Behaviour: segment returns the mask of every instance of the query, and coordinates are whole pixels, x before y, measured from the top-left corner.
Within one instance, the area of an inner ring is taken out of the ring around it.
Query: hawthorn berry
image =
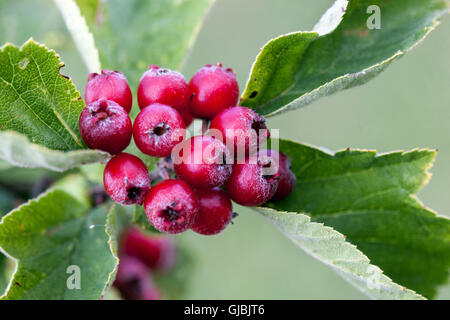
[[[157,103],[168,105],[174,108],[182,114],[187,111],[190,97],[190,93],[187,82],[182,74],[178,72],[169,69],[161,68],[155,65],[151,65],[141,78],[138,88],[138,103],[140,108],[142,109],[152,104]]]
[[[86,106],[81,113],[79,120],[79,128],[83,140],[89,148],[102,150],[113,154],[117,154],[124,150],[130,143],[132,135],[132,123],[128,114],[123,108],[113,101],[112,101],[103,98]]]
[[[136,118],[133,127],[133,136],[137,147],[145,154],[156,157],[165,157],[170,155],[173,147],[183,140],[185,136],[185,125],[183,119],[177,110],[169,106],[163,104],[155,103],[143,109]]]
[[[179,178],[186,182],[191,186],[195,188],[210,188],[223,185],[229,177],[233,166],[226,161],[230,158],[229,151],[223,143],[217,139],[209,136],[196,136],[182,142],[180,155],[175,154],[173,159],[175,172]]]
[[[204,190],[195,190],[196,193],[199,210],[193,225],[190,228],[195,232],[204,235],[214,235],[223,231],[233,218],[232,205],[230,198],[225,192],[217,188],[216,189]]]
[[[150,189],[150,178],[146,165],[137,157],[127,153],[121,153],[111,159],[107,164],[104,170],[104,174],[103,178],[105,189],[109,196],[118,203],[126,205],[135,204],[142,204],[143,201],[146,194]]]
[[[193,122],[194,118],[191,114],[188,109],[180,113],[184,121],[186,129],[192,122]]]
[[[88,76],[88,81],[85,88],[85,100],[86,104],[90,104],[102,98],[113,101],[123,107],[128,114],[132,107],[132,94],[126,78],[121,72],[108,70],[102,70],[101,74],[95,73],[90,73]]]
[[[246,206],[255,206],[263,204],[272,198],[276,191],[278,185],[279,175],[277,165],[271,157],[257,154],[247,159],[245,163],[234,163],[232,173],[226,184],[226,187],[230,195],[231,199],[239,204]]]
[[[152,280],[148,268],[140,261],[133,257],[125,256],[121,256],[115,280],[114,285],[119,291],[123,299],[128,300],[160,300],[160,294]]]
[[[272,199],[275,201],[280,200],[288,196],[294,189],[296,185],[296,177],[291,170],[291,160],[288,156],[281,152],[274,150],[266,150],[258,152],[261,154],[266,153],[274,159],[278,164],[279,181],[277,189]]]
[[[229,68],[227,69],[222,68],[222,64],[217,63],[217,66],[207,65],[200,69],[190,80],[189,87],[191,94],[191,100],[189,106],[192,115],[199,118],[212,118],[221,111],[226,108],[236,105],[239,97],[239,87],[233,70]]]
[[[144,202],[144,206],[147,217],[154,227],[160,231],[173,234],[183,232],[191,227],[198,211],[198,205],[193,191],[186,183],[181,180],[175,179],[167,179],[153,186],[146,196]]]
[[[214,117],[210,126],[210,130],[218,130],[223,138],[224,143],[234,151],[234,156],[243,156],[243,158],[256,152],[261,144],[265,142],[270,136],[269,130],[267,130],[264,117],[260,116],[253,110],[245,107],[235,106],[224,110]]]
[[[135,227],[129,227],[122,235],[121,248],[123,254],[137,258],[151,269],[164,270],[170,269],[175,263],[176,250],[174,242],[172,238],[165,236],[150,236],[145,234]]]

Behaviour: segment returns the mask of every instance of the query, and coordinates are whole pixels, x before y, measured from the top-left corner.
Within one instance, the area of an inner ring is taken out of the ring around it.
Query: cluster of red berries
[[[120,240],[119,255],[120,261],[114,285],[119,291],[123,299],[128,300],[157,300],[162,298],[162,294],[154,282],[152,277],[153,273],[166,272],[174,267],[176,260],[176,249],[173,239],[166,236],[150,236],[143,233],[138,229],[134,227],[130,227],[121,234]]]
[[[201,234],[210,235],[219,233],[229,224],[233,217],[231,200],[246,206],[260,205],[272,199],[276,200],[286,197],[295,187],[295,176],[290,170],[290,159],[282,153],[274,150],[261,150],[261,145],[270,137],[264,118],[251,109],[236,105],[239,97],[239,89],[233,69],[224,69],[220,63],[214,66],[206,65],[195,74],[188,84],[179,72],[151,65],[142,77],[138,89],[138,103],[141,110],[133,124],[128,114],[132,106],[132,93],[125,77],[121,72],[105,70],[100,74],[89,74],[85,92],[86,106],[81,114],[79,124],[82,138],[90,148],[103,150],[115,155],[106,165],[104,173],[104,185],[109,197],[121,204],[143,204],[148,218],[155,228],[166,233],[179,233],[189,229]],[[147,168],[140,158],[122,151],[130,144],[132,136],[136,145],[144,154],[163,158],[171,156],[176,179],[166,179],[152,186]],[[205,124],[210,123],[208,131],[186,140],[186,128],[194,118],[202,118]],[[243,161],[235,161],[243,153]]]

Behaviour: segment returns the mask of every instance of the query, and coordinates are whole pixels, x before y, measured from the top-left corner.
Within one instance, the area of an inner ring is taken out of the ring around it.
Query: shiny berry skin
[[[121,251],[126,255],[132,256],[138,259],[151,269],[161,270],[165,271],[174,266],[176,258],[176,249],[175,244],[172,238],[158,235],[152,236],[145,234],[135,227],[130,227],[122,234],[121,243]]]
[[[90,104],[102,98],[113,101],[123,107],[128,114],[132,107],[132,94],[126,78],[121,72],[106,70],[102,70],[101,74],[92,73],[88,75],[88,81],[85,88],[85,103]]]
[[[128,114],[124,109],[115,102],[103,99],[101,99],[86,106],[81,113],[79,120],[79,128],[83,140],[89,148],[102,150],[113,154],[117,154],[124,150],[130,143],[132,135],[132,123]]]
[[[166,105],[156,103],[144,108],[138,115],[135,120],[133,127],[133,136],[137,147],[145,154],[155,157],[165,157],[170,155],[173,147],[183,140],[185,136],[185,125],[183,119],[177,110],[171,107]]]
[[[162,232],[173,234],[184,232],[191,227],[198,211],[198,207],[194,192],[185,182],[177,179],[170,179],[160,182],[152,187],[145,198],[144,203],[145,211],[149,220],[155,228]]]
[[[111,159],[107,164],[104,170],[104,174],[103,178],[105,189],[111,199],[123,205],[138,204],[142,204],[143,201],[146,194],[150,189],[150,178],[146,165],[137,157],[127,153],[121,153]]]
[[[194,188],[210,188],[223,185],[230,175],[232,168],[229,151],[223,143],[217,139],[209,136],[195,136],[183,142],[181,146],[183,148],[180,153],[180,157],[173,155],[174,169],[178,177]]]
[[[291,160],[288,156],[281,152],[274,150],[267,150],[263,151],[260,151],[259,154],[263,154],[264,153],[268,154],[278,163],[278,167],[279,181],[277,189],[274,195],[271,200],[277,201],[282,199],[286,197],[291,194],[294,189],[296,185],[296,177],[291,170]]]
[[[216,235],[223,231],[233,218],[232,205],[230,198],[225,192],[219,189],[212,189],[208,190],[195,190],[199,209],[197,216],[191,228],[194,232],[204,235]]]
[[[278,184],[279,176],[276,165],[271,158],[267,157],[254,155],[248,159],[245,163],[241,164],[238,163],[234,164],[231,176],[227,182],[226,187],[232,200],[239,204],[246,206],[257,206],[266,202],[272,198],[276,191]]]
[[[210,130],[218,130],[221,134],[224,140],[224,143],[229,147],[234,146],[234,155],[246,156],[254,154],[258,149],[258,147],[266,141],[270,137],[270,133],[266,126],[264,117],[260,116],[253,110],[245,107],[235,106],[224,110],[215,117],[213,119],[210,126]]]
[[[192,115],[199,118],[207,118],[211,119],[223,109],[236,105],[239,97],[239,87],[234,73],[232,69],[224,69],[220,63],[215,66],[207,65],[199,70],[192,78],[189,84],[189,88],[192,95],[189,107]]]
[[[140,261],[133,257],[125,256],[121,256],[120,260],[114,285],[119,291],[123,299],[128,300],[158,300],[161,298],[158,290],[152,280],[148,268]]]
[[[154,103],[159,103],[171,106],[181,113],[187,111],[190,97],[190,93],[187,82],[181,73],[167,69],[161,68],[155,65],[151,65],[141,78],[138,88],[138,102],[140,109],[142,109]]]

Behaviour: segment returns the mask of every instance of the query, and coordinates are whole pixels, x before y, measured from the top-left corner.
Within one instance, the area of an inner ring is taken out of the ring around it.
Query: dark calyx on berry
[[[107,164],[104,171],[104,184],[106,191],[111,198],[118,203],[126,205],[135,204],[142,204],[146,194],[150,189],[150,177],[146,166],[139,158],[133,155],[125,153],[121,153],[110,160]]]
[[[162,122],[154,127],[154,129],[149,131],[149,135],[151,135],[162,136],[170,131],[170,126],[164,122]]]
[[[156,157],[165,157],[170,156],[173,147],[183,140],[185,136],[185,125],[183,119],[178,111],[171,107],[160,103],[155,103],[145,108],[140,112],[135,120],[133,127],[133,136],[137,147],[145,154]]]
[[[184,218],[181,217],[182,220],[181,221],[177,221],[180,219],[180,215],[175,208],[176,206],[176,200],[175,202],[169,205],[163,210],[162,211],[162,215],[166,220],[171,222],[173,221],[182,222]]]
[[[279,176],[275,163],[263,157],[260,159],[259,155],[250,157],[246,162],[242,164],[238,163],[234,164],[231,176],[227,182],[226,187],[233,201],[245,206],[255,206],[263,204],[272,198],[276,191],[279,180]]]
[[[214,131],[217,130],[223,138],[224,143],[228,146],[233,146],[234,157],[243,159],[256,153],[262,144],[270,137],[270,133],[265,124],[265,118],[259,115],[253,110],[245,107],[235,106],[224,110],[214,117],[211,123],[210,128],[211,134],[215,136]]]
[[[136,201],[141,198],[142,193],[142,189],[134,186],[130,187],[129,187],[127,191],[127,197],[129,200],[134,202],[136,199]]]
[[[149,191],[144,201],[144,207],[148,218],[155,228],[162,232],[173,233],[179,233],[187,230],[192,224],[198,211],[198,207],[194,192],[186,183],[181,180],[175,179],[169,179],[158,183]]]

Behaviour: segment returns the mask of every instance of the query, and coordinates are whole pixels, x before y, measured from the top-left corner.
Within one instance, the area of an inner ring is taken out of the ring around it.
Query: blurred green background
[[[369,148],[383,152],[420,147],[439,148],[439,155],[432,171],[433,177],[429,185],[418,194],[424,203],[442,215],[450,215],[450,124],[450,16],[446,16],[439,27],[416,49],[368,84],[321,99],[308,107],[268,119],[270,128],[280,128],[280,136],[335,150],[346,148]],[[248,209],[240,207],[235,209],[240,215],[224,233],[215,237],[202,237],[189,232],[176,237],[186,246],[191,248],[196,262],[185,298],[190,299],[364,299],[366,298],[329,268],[301,251],[258,214]],[[237,72],[240,84],[243,88],[254,58],[266,41],[281,34],[299,30],[311,30],[324,11],[332,4],[333,0],[217,0],[206,19],[197,41],[182,71],[188,79],[202,65],[219,61]],[[87,72],[53,2],[49,0],[3,0],[0,13],[0,44],[8,41],[20,45],[31,36],[59,53],[66,65],[61,71],[71,77],[81,92],[84,88]],[[15,178],[20,173],[23,180],[32,183],[40,173],[22,169],[13,173]],[[0,183],[4,185],[12,179],[12,174],[0,169]],[[450,285],[440,291],[438,298],[450,299]]]

